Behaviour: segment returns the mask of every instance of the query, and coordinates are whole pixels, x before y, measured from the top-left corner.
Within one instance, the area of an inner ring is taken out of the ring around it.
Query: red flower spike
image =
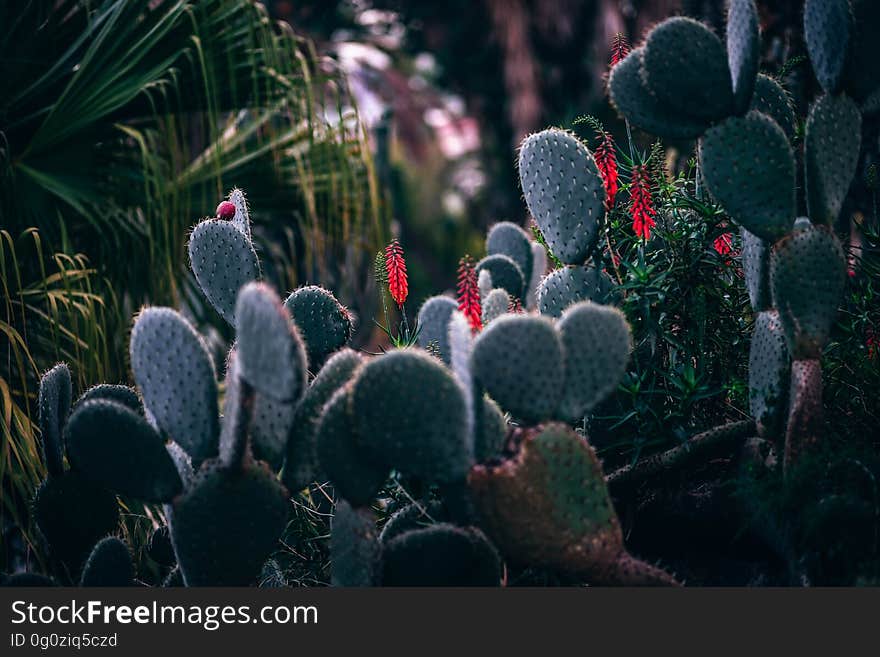
[[[646,163],[633,167],[630,191],[631,201],[631,213],[633,220],[633,229],[636,235],[647,241],[650,239],[651,230],[655,225],[655,219],[656,211],[653,204],[650,175]]]
[[[616,146],[610,133],[606,132],[598,132],[597,134],[601,141],[593,153],[596,164],[602,177],[606,194],[605,203],[605,207],[606,211],[613,207],[618,190],[618,167],[616,155]]]
[[[731,254],[732,250],[732,234],[728,232],[722,234],[714,240],[713,247],[717,253],[723,256]]]
[[[610,64],[612,68],[625,58],[630,53],[630,46],[627,39],[622,33],[618,32],[613,38],[611,48],[611,59]]]
[[[458,308],[468,320],[473,333],[482,329],[481,312],[481,302],[477,275],[472,258],[467,254],[459,261],[457,286],[458,302]]]
[[[398,241],[395,237],[385,250],[385,264],[389,290],[392,297],[396,304],[400,307],[404,304],[408,294],[408,285],[406,267],[403,250]]]
[[[223,201],[217,206],[216,213],[216,217],[219,219],[230,220],[234,217],[236,209],[234,204],[229,201]]]
[[[508,312],[522,314],[523,312],[522,303],[520,299],[511,297],[509,303],[508,308]]]

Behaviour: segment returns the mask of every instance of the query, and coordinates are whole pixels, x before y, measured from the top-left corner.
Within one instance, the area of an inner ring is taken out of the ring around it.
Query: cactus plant
[[[126,587],[134,585],[135,572],[131,554],[127,545],[120,539],[112,536],[103,539],[95,545],[83,569],[80,586],[85,587]]]

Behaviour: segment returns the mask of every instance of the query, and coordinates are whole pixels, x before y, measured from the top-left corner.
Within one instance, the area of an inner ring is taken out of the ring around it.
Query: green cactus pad
[[[174,464],[181,479],[184,489],[189,488],[194,478],[194,472],[190,456],[175,442],[169,442],[165,446]]]
[[[251,283],[242,288],[236,307],[237,327],[237,343],[236,347],[238,374],[262,396],[294,404],[302,395],[307,385],[308,371],[305,348],[296,326],[290,320],[290,316],[273,290],[263,283]]]
[[[334,485],[339,494],[351,503],[357,506],[367,505],[373,500],[388,476],[389,468],[371,460],[360,444],[350,407],[352,383],[335,392],[325,406],[317,426],[316,436],[317,452],[321,468]]]
[[[709,122],[678,113],[662,104],[652,95],[645,85],[641,68],[643,48],[636,48],[621,62],[612,68],[609,80],[609,92],[612,103],[622,115],[634,125],[647,132],[669,139],[691,139],[699,137],[708,127]]]
[[[795,216],[795,163],[793,153],[783,130],[768,116],[754,111],[743,117],[733,117],[708,130],[700,141],[699,154],[704,179],[710,192],[731,218],[757,236],[772,242],[787,233]]]
[[[172,538],[186,586],[248,586],[255,582],[265,561],[273,550],[286,526],[288,511],[288,494],[273,473],[259,463],[249,462],[239,469],[228,469],[218,459],[204,462],[196,476],[193,485],[173,502]]]
[[[39,414],[39,425],[42,439],[43,457],[49,476],[55,476],[61,475],[63,471],[63,459],[62,432],[71,406],[72,390],[71,376],[67,364],[59,363],[45,373],[40,380],[38,404]]]
[[[484,270],[489,272],[494,287],[505,289],[510,296],[520,299],[524,296],[525,280],[522,272],[519,267],[510,257],[500,254],[487,256],[478,262],[475,268],[477,274]]]
[[[412,530],[424,528],[448,519],[448,514],[441,503],[435,499],[426,502],[411,503],[396,511],[387,518],[380,534],[379,539],[382,543],[386,543],[400,535]]]
[[[743,228],[741,232],[742,238],[742,266],[751,305],[754,311],[759,312],[772,308],[772,300],[769,281],[769,248],[766,242]]]
[[[880,5],[874,0],[850,0],[853,14],[853,29],[849,45],[845,81],[845,87],[848,93],[861,102],[880,91],[880,60],[877,56],[877,36],[880,32]]]
[[[506,440],[508,425],[505,417],[497,403],[488,396],[484,396],[480,431],[477,432],[474,449],[476,461],[482,463],[498,456],[502,450]]]
[[[259,260],[250,239],[231,221],[208,219],[198,224],[191,234],[188,247],[191,267],[201,288],[208,300],[217,311],[230,325],[235,326],[235,306],[239,290],[246,284],[260,279]]]
[[[436,296],[428,298],[419,310],[417,324],[419,328],[418,343],[424,350],[433,342],[439,346],[440,355],[443,361],[448,364],[451,362],[451,352],[448,337],[448,330],[450,318],[457,308],[457,303],[452,298],[444,296]]]
[[[407,531],[387,541],[383,547],[383,561],[382,582],[383,586],[499,586],[501,578],[501,564],[497,551],[479,529],[472,527],[458,527],[450,524],[442,523],[423,528]]]
[[[519,151],[518,166],[521,185],[529,211],[537,223],[551,251],[563,262],[569,264],[582,264],[587,258],[598,240],[599,226],[604,217],[605,190],[603,182],[591,153],[581,141],[571,133],[555,129],[548,129],[528,136],[523,142]],[[497,279],[492,269],[494,287],[504,287],[516,298],[522,298],[522,289],[518,292]]]
[[[789,140],[795,136],[796,120],[790,97],[783,87],[775,79],[763,74],[759,74],[755,83],[750,109],[758,111],[769,116],[782,128]]]
[[[787,409],[790,360],[778,312],[774,310],[767,310],[757,313],[751,343],[749,359],[749,398],[750,412],[757,425],[759,435],[764,438],[773,439],[777,437],[781,430]]]
[[[605,304],[611,301],[613,293],[613,282],[605,273],[593,267],[563,267],[550,273],[542,280],[537,293],[537,300],[539,312],[543,315],[556,318],[560,317],[565,309],[579,301],[590,300],[600,304]]]
[[[507,313],[510,306],[510,298],[506,290],[501,288],[495,288],[482,301],[482,312],[481,317],[483,325],[485,326],[495,319]]]
[[[71,416],[66,429],[66,440],[70,461],[75,468],[100,485],[124,495],[130,496],[150,502],[166,502],[182,491],[181,479],[162,439],[143,417],[126,406],[109,400],[95,399],[79,405]]]
[[[541,243],[533,242],[531,246],[533,261],[532,271],[528,282],[525,303],[529,310],[537,308],[537,291],[541,281],[545,276],[547,269],[547,253],[545,248]]]
[[[343,499],[337,503],[331,526],[330,550],[331,554],[331,585],[338,587],[368,587],[377,585],[380,581],[382,564],[382,545],[378,539],[378,533],[372,511],[368,508],[354,508]]]
[[[796,465],[803,456],[816,450],[822,442],[824,426],[824,410],[822,400],[822,369],[819,359],[796,359],[792,362],[789,397],[789,414],[787,420],[784,459],[783,463],[785,471]]]
[[[93,399],[104,399],[117,402],[129,408],[139,414],[144,416],[144,410],[143,405],[135,389],[125,385],[107,384],[98,384],[85,391],[77,401],[77,405]]]
[[[353,325],[351,314],[335,297],[332,293],[318,286],[306,286],[297,289],[289,295],[284,304],[292,316],[305,342],[309,366],[312,372],[317,373],[323,365],[329,355],[345,346],[352,337]]]
[[[847,52],[851,34],[852,18],[850,13],[849,0],[806,0],[804,7],[804,36],[812,65],[817,79],[828,94],[836,93],[840,87],[847,57]]]
[[[830,229],[824,226],[811,226],[793,232],[773,246],[770,261],[770,277],[774,305],[778,309],[789,351],[795,359],[817,358],[828,341],[842,297],[846,279],[846,262],[843,250],[837,238]]]
[[[245,194],[241,189],[235,188],[229,194],[228,199],[235,207],[235,213],[231,222],[249,241],[251,238],[251,232],[248,206]]]
[[[497,465],[474,467],[470,481],[485,529],[505,555],[534,566],[548,566],[570,571],[601,570],[614,562],[623,549],[622,533],[595,453],[585,440],[565,424],[552,423],[526,431],[516,458]]]
[[[484,269],[476,273],[478,274],[478,288],[481,298],[485,298],[494,287],[493,284],[491,274],[488,270]]]
[[[642,56],[642,74],[647,87],[660,103],[684,115],[706,120],[717,120],[730,114],[733,109],[733,94],[731,84],[731,75],[724,46],[719,38],[703,24],[687,17],[674,17],[664,21],[651,30],[646,39]]]
[[[363,362],[363,358],[356,352],[345,347],[331,356],[324,365],[305,394],[296,410],[292,430],[287,442],[286,455],[282,480],[287,488],[292,492],[301,490],[316,478],[318,471],[317,440],[316,435],[323,408],[337,390],[348,382]]]
[[[472,359],[474,376],[498,404],[516,418],[529,422],[537,422],[552,417],[562,396],[563,376],[563,351],[562,342],[551,321],[545,317],[510,314],[499,318],[481,332],[474,344]]]
[[[754,0],[731,0],[728,7],[726,42],[728,65],[730,70],[734,100],[734,110],[739,114],[744,113],[749,108],[758,71],[760,56],[760,41],[758,12]]]
[[[118,504],[115,495],[95,484],[76,471],[68,471],[45,480],[37,489],[33,502],[33,518],[40,533],[49,547],[50,553],[66,565],[71,574],[77,574],[94,544],[104,536],[115,531],[119,522]]]
[[[833,225],[840,213],[858,164],[861,141],[861,113],[855,103],[845,95],[833,96],[825,95],[817,100],[811,108],[805,127],[804,165],[808,214],[812,222]]]
[[[176,565],[176,557],[172,543],[169,528],[163,525],[154,530],[151,534],[147,548],[147,553],[151,560],[162,566],[169,567]]]
[[[473,461],[465,396],[461,387],[447,368],[423,351],[417,349],[393,350],[369,361],[359,371],[353,382],[351,412],[357,423],[359,440],[374,461],[399,470],[403,473],[439,483],[462,481]]]
[[[124,587],[133,586],[135,573],[131,554],[127,545],[121,539],[111,536],[103,539],[94,547],[83,569],[79,586],[86,587]]]
[[[239,361],[236,351],[232,350],[227,363],[223,421],[219,439],[219,460],[230,469],[241,467],[245,460],[254,456],[254,418],[258,395],[250,385],[239,374]],[[280,439],[286,438],[286,433],[259,433],[264,441],[260,448],[269,463],[279,460],[283,454],[284,444]],[[262,402],[273,402],[271,398],[263,397]]]
[[[628,323],[622,313],[615,308],[585,301],[569,307],[558,322],[557,328],[561,335],[565,362],[565,381],[559,411],[560,417],[572,421],[583,418],[595,405],[617,387],[626,369],[632,347],[632,340]]]
[[[165,432],[189,454],[195,464],[217,453],[218,420],[217,389],[212,359],[202,339],[182,316],[171,308],[154,308],[143,310],[135,321],[130,344],[131,363],[135,381],[140,389],[146,407],[160,428]]]
[[[486,243],[486,248],[488,255],[502,254],[511,258],[519,267],[523,276],[528,276],[532,272],[533,260],[531,241],[527,233],[519,226],[512,222],[504,221],[493,224],[488,233]]]

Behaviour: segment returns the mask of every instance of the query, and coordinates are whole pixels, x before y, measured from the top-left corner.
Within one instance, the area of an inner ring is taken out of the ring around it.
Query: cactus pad
[[[351,314],[335,297],[332,293],[318,286],[306,286],[297,289],[289,295],[284,304],[292,316],[304,340],[309,366],[312,372],[317,373],[323,365],[329,355],[345,346],[352,337],[353,325]]]
[[[734,110],[738,113],[744,113],[749,107],[759,66],[760,52],[759,20],[755,0],[731,0],[728,7],[726,43],[728,64],[730,72],[734,99]]]
[[[789,140],[795,136],[796,120],[790,97],[783,87],[775,79],[763,74],[759,74],[756,80],[750,109],[761,112],[769,116],[782,128]]]
[[[210,303],[229,324],[235,326],[235,306],[239,290],[246,284],[260,278],[259,260],[250,239],[231,221],[208,219],[198,224],[191,234],[188,249],[192,269],[200,286]]]
[[[534,309],[537,305],[537,291],[541,281],[544,277],[547,269],[547,253],[545,248],[541,243],[533,242],[531,246],[533,261],[532,271],[527,286],[527,291],[525,303],[529,309]]]
[[[523,273],[513,259],[503,254],[488,255],[478,262],[475,268],[477,274],[485,270],[490,273],[493,287],[505,289],[510,296],[519,299],[523,297],[525,282]]]
[[[372,511],[368,508],[353,508],[346,500],[339,500],[331,525],[330,549],[331,553],[331,585],[338,587],[366,587],[378,585],[381,577],[382,559],[382,545],[378,539],[378,533]]]
[[[521,185],[528,208],[554,255],[567,264],[583,264],[598,240],[599,224],[604,217],[605,192],[603,182],[591,153],[577,137],[570,133],[555,129],[549,129],[528,136],[523,142],[519,152],[518,165]],[[494,287],[508,287],[496,279],[493,271]],[[521,298],[523,293],[507,289],[514,297]]]
[[[236,188],[229,195],[228,199],[235,207],[235,212],[231,222],[249,241],[252,238],[251,233],[248,204],[243,190]]]
[[[122,404],[139,414],[144,416],[144,410],[143,405],[135,389],[125,385],[107,384],[98,384],[85,391],[77,401],[77,405],[93,399],[104,399]]]
[[[386,586],[498,586],[501,579],[501,564],[497,551],[479,529],[472,527],[459,527],[449,524],[441,523],[424,528],[407,531],[392,538],[383,544],[383,561],[382,584]]]
[[[797,359],[792,362],[789,398],[789,413],[787,421],[784,460],[784,468],[787,470],[798,462],[803,455],[815,450],[821,441],[824,427],[824,411],[822,401],[822,371],[819,359]]]
[[[621,62],[612,68],[609,80],[609,93],[612,102],[619,112],[634,125],[650,133],[669,139],[691,139],[700,136],[708,126],[708,122],[681,114],[670,110],[659,102],[645,86],[641,68],[643,48],[636,48]]]
[[[166,502],[182,491],[181,479],[162,439],[143,417],[126,406],[112,401],[97,399],[80,404],[71,416],[67,426],[66,436],[69,458],[74,467],[98,484],[122,494],[152,502]]]
[[[717,120],[731,113],[733,106],[733,94],[731,86],[731,75],[724,46],[719,38],[703,24],[685,17],[673,17],[657,25],[647,36],[642,55],[642,73],[646,86],[659,102],[685,115],[707,120]]]
[[[530,239],[525,231],[515,223],[505,221],[494,224],[488,232],[486,243],[486,248],[488,255],[502,254],[511,258],[519,267],[522,274],[527,277],[531,274],[533,265],[533,257]]]
[[[459,384],[442,364],[421,350],[408,349],[389,352],[366,363],[359,371],[353,383],[351,411],[357,423],[358,438],[373,461],[398,469],[404,473],[440,483],[463,480],[472,462],[472,457],[465,396]]]
[[[700,141],[699,154],[704,179],[710,192],[731,218],[754,234],[768,241],[774,241],[788,232],[795,215],[795,162],[793,153],[783,130],[769,116],[753,111],[742,117],[733,117],[708,130]]]
[[[838,92],[845,67],[851,31],[851,14],[848,0],[806,0],[804,7],[804,35],[810,59],[817,79],[828,94]]]
[[[72,574],[78,573],[90,550],[99,539],[116,530],[119,520],[118,504],[115,495],[95,484],[76,471],[68,471],[45,480],[37,490],[33,502],[33,517],[36,525],[48,546],[51,554],[65,564]]]
[[[862,101],[873,95],[876,99],[880,85],[880,60],[877,56],[876,36],[880,33],[880,5],[874,0],[850,0],[853,14],[853,32],[850,39],[845,84],[848,93],[858,100]]]
[[[575,303],[586,300],[590,300],[600,304],[608,303],[613,292],[613,281],[600,270],[593,267],[563,267],[550,273],[542,280],[537,293],[538,308],[541,314],[556,318],[562,315],[564,310]]]
[[[845,95],[833,96],[825,95],[814,103],[807,119],[805,129],[804,163],[808,214],[812,222],[833,225],[840,213],[858,164],[861,141],[861,113],[855,103]]]
[[[476,462],[483,462],[487,461],[498,456],[502,450],[506,440],[508,425],[505,417],[496,402],[487,396],[484,396],[480,430],[476,434],[476,439],[474,449]]]
[[[39,425],[42,439],[43,457],[49,475],[54,476],[61,475],[63,471],[63,457],[62,432],[70,410],[72,395],[72,387],[70,371],[65,363],[59,363],[45,373],[40,380],[38,401],[39,417]]]
[[[263,283],[250,283],[241,290],[236,307],[237,327],[237,363],[239,375],[262,395],[285,402],[294,403],[302,396],[307,384],[307,366],[305,349],[298,331],[274,291]]]
[[[210,460],[202,465],[191,487],[173,502],[173,541],[186,586],[249,586],[259,576],[263,564],[274,548],[286,525],[288,508],[288,493],[270,471],[258,463],[248,462],[241,469],[230,470],[217,460]]]
[[[417,324],[419,328],[418,343],[424,350],[432,342],[436,343],[439,347],[441,359],[448,365],[451,361],[451,353],[448,338],[448,330],[450,318],[457,308],[457,304],[452,298],[444,296],[435,296],[426,300],[419,311]]]
[[[506,290],[499,288],[495,288],[482,300],[482,322],[484,327],[495,319],[507,313],[510,305],[510,298]]]
[[[552,417],[559,403],[563,382],[563,349],[561,340],[550,320],[544,317],[511,314],[499,318],[486,328],[475,341],[472,359],[474,375],[494,400],[516,418],[529,422],[536,422]]]
[[[829,338],[843,293],[846,277],[846,263],[843,250],[838,240],[831,230],[824,226],[812,226],[800,230],[796,230],[774,245],[770,260],[770,276],[774,305],[778,309],[789,351],[794,359],[807,358],[817,358]]]
[[[118,538],[110,536],[103,539],[95,545],[83,569],[80,586],[85,587],[124,587],[133,585],[135,573],[131,554],[126,544]]]
[[[778,313],[774,310],[768,310],[757,313],[751,343],[749,359],[749,398],[750,412],[757,425],[759,436],[768,439],[775,439],[781,430],[787,408],[790,361]]]
[[[583,417],[601,400],[617,387],[626,369],[632,344],[629,325],[621,312],[614,308],[585,301],[568,308],[563,314],[557,325],[562,340],[565,362],[565,381],[559,409],[559,416],[573,422]]]
[[[351,383],[335,392],[325,406],[317,427],[315,439],[321,468],[330,479],[341,496],[356,506],[364,506],[372,501],[387,478],[389,468],[378,463],[371,462],[360,445],[359,437],[355,432],[354,422],[351,411]]]
[[[769,247],[765,241],[743,228],[741,232],[742,238],[742,266],[751,305],[754,311],[759,312],[767,310],[772,307],[772,300],[769,282]]]
[[[169,528],[164,525],[158,527],[151,533],[147,549],[147,553],[151,560],[162,566],[169,567],[176,565],[176,557],[172,543]]]
[[[172,309],[155,307],[144,310],[135,321],[130,344],[131,364],[135,380],[142,393],[144,404],[161,428],[191,456],[195,464],[217,453],[218,419],[217,388],[212,360],[202,339],[182,316]]]
[[[316,439],[317,430],[323,408],[337,390],[348,382],[363,362],[362,356],[347,347],[330,356],[305,394],[296,410],[292,429],[286,446],[286,457],[282,479],[285,485],[292,492],[300,490],[316,479],[318,467]]]

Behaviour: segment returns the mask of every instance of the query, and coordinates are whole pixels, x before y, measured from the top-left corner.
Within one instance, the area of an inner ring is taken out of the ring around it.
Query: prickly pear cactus
[[[425,301],[419,311],[418,316],[419,333],[417,338],[420,346],[425,350],[430,343],[435,343],[439,346],[440,356],[445,363],[449,364],[451,359],[451,351],[448,339],[448,330],[450,318],[457,308],[455,300],[446,296],[434,296]],[[488,271],[484,270],[488,276]]]
[[[486,249],[488,256],[499,254],[508,256],[517,264],[523,276],[530,276],[533,268],[533,256],[530,239],[526,232],[516,224],[507,221],[494,224],[488,232],[486,242]]]
[[[806,0],[804,7],[804,35],[809,55],[816,77],[827,93],[836,93],[841,85],[847,57],[847,49],[850,40],[852,19],[848,0]]]
[[[354,508],[346,500],[339,500],[331,525],[331,585],[339,587],[366,587],[378,585],[381,581],[382,557],[382,545],[378,539],[378,533],[372,511],[368,508]]]
[[[756,423],[758,432],[761,437],[774,440],[780,436],[783,427],[788,406],[788,391],[790,367],[790,358],[786,345],[778,312],[774,310],[765,310],[757,313],[750,349],[749,364],[749,396],[750,412]]]
[[[603,182],[591,153],[581,141],[571,133],[555,129],[548,129],[527,137],[520,148],[518,163],[521,184],[527,205],[553,253],[566,264],[583,264],[593,249],[598,238],[599,226],[604,217],[605,192]],[[496,280],[493,271],[493,282],[496,287],[507,287]],[[523,295],[507,290],[518,298]]]
[[[482,323],[484,327],[497,318],[507,313],[510,305],[510,298],[506,290],[499,288],[494,288],[482,301]]]
[[[83,587],[128,587],[134,585],[135,570],[131,554],[127,545],[117,537],[106,537],[96,544],[85,565],[79,585]]]
[[[540,283],[537,294],[537,305],[541,314],[556,318],[560,317],[565,309],[578,302],[588,300],[601,304],[605,304],[613,301],[613,282],[605,273],[593,267],[564,267],[556,270],[547,275]]]
[[[739,114],[744,113],[749,108],[760,62],[760,46],[759,19],[754,0],[731,0],[728,7],[726,42],[728,66],[730,71],[734,101],[734,111]]]
[[[567,425],[553,423],[521,431],[518,454],[498,464],[478,465],[471,471],[470,484],[484,527],[504,555],[525,564],[543,566],[581,575],[598,584],[661,585],[675,584],[675,580],[663,571],[631,557],[624,548],[621,529],[606,487],[604,476],[592,448]]]
[[[486,257],[479,261],[475,268],[478,275],[483,271],[489,272],[494,287],[504,289],[512,298],[522,299],[525,289],[525,280],[523,272],[513,259],[503,254],[494,254]]]
[[[289,295],[284,304],[290,313],[305,342],[309,366],[314,373],[318,372],[330,355],[345,346],[351,339],[354,327],[351,313],[336,298],[332,293],[319,286],[308,286],[299,288]]]

